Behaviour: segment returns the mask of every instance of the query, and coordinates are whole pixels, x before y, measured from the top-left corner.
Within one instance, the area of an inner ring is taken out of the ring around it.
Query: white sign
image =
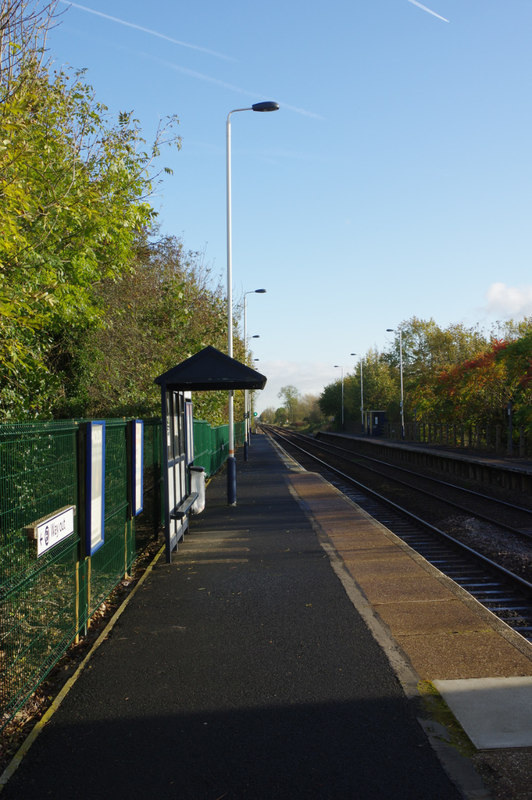
[[[133,424],[133,468],[132,473],[133,485],[132,489],[133,497],[133,507],[132,512],[134,517],[143,511],[143,438],[144,424],[142,420],[135,420]]]
[[[105,479],[105,421],[93,421],[88,423],[87,430],[87,518],[86,526],[87,530],[87,552],[91,555],[104,544],[104,501]]]
[[[28,527],[31,537],[37,541],[37,555],[38,557],[60,542],[74,533],[74,524],[75,506],[69,506],[60,510],[50,517],[40,520]]]

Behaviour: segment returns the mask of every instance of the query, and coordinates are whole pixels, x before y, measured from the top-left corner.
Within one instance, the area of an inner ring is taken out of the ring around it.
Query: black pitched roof
[[[169,389],[180,391],[200,391],[224,389],[228,390],[241,389],[263,389],[266,383],[266,377],[258,372],[212,347],[208,346],[202,350],[156,378],[154,382]]]

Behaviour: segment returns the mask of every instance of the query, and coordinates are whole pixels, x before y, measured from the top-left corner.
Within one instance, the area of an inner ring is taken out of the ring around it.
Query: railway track
[[[324,444],[310,437],[264,426],[265,432],[277,440],[305,468],[319,473],[384,525],[528,641],[532,641],[532,543],[531,539],[532,511],[525,506],[495,498],[377,460],[361,456],[336,445]],[[375,461],[370,470],[367,461]]]

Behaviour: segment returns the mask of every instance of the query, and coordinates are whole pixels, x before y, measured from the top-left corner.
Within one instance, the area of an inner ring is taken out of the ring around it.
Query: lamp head
[[[264,102],[259,102],[252,105],[252,110],[259,112],[266,112],[275,111],[279,109],[279,103],[272,101],[262,101]]]

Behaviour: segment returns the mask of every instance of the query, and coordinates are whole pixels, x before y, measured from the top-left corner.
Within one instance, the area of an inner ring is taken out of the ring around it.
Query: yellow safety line
[[[84,668],[92,656],[108,635],[132,598],[143,583],[165,550],[165,545],[158,552],[134,588],[125,599],[110,620],[86,656],[77,668],[75,673],[68,680],[41,719],[37,722],[0,777],[0,793],[17,769],[33,743],[56,711],[81,674]]]

